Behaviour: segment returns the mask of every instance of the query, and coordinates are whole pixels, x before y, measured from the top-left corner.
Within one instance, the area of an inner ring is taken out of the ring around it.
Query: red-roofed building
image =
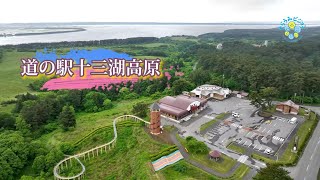
[[[193,113],[194,110],[203,110],[206,106],[207,100],[188,96],[180,95],[176,97],[168,96],[167,96],[163,98],[159,101],[159,103],[161,114],[168,117],[176,120],[180,120],[185,117]]]

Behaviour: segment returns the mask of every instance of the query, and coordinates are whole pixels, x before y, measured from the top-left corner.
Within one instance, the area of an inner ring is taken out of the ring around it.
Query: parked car
[[[293,118],[289,120],[290,125],[291,124],[295,124],[297,121],[297,119],[298,118],[294,117]]]
[[[232,112],[232,116],[236,118],[239,118],[240,116],[240,114],[235,112]]]
[[[271,149],[266,149],[265,152],[267,154],[271,154],[272,150],[271,152]]]

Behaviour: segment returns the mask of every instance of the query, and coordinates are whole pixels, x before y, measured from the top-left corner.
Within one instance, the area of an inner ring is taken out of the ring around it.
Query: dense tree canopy
[[[197,52],[198,66],[204,70],[207,70],[211,76],[215,76],[216,74],[225,76],[225,81],[231,79],[237,83],[233,85],[236,90],[257,91],[264,87],[275,87],[279,92],[280,97],[285,98],[289,98],[297,93],[297,95],[313,97],[320,96],[320,56],[318,56],[320,52],[320,46],[319,41],[320,37],[318,37],[313,40],[307,39],[298,43],[276,43],[267,47],[255,47],[247,43],[237,42],[225,42],[223,45],[223,50],[209,49],[204,49],[198,48]]]
[[[22,169],[27,162],[29,154],[29,150],[30,148],[24,137],[18,132],[4,131],[6,132],[0,133],[0,155],[1,153],[0,160],[0,179],[5,179],[9,180],[14,178]]]
[[[12,115],[8,113],[4,113],[0,112],[0,130],[1,128],[8,129],[14,129],[15,127],[15,117]]]
[[[252,179],[257,180],[294,180],[289,176],[289,172],[282,168],[278,166],[274,165],[269,165],[265,168],[261,169],[257,175]]]

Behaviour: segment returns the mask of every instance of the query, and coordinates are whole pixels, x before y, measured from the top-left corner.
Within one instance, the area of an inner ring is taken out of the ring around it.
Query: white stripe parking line
[[[275,127],[277,123],[275,123],[274,125]]]
[[[262,131],[263,133],[266,129],[265,127],[264,130]]]
[[[267,134],[271,131],[269,130],[268,130]]]
[[[255,149],[257,145],[258,144],[254,144],[256,145],[252,148]]]

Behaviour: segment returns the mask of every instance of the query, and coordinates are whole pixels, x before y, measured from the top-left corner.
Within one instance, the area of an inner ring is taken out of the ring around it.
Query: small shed
[[[212,150],[214,151],[209,152],[209,158],[211,159],[215,159],[213,160],[218,161],[220,159],[221,155],[222,154],[218,151],[216,150]]]
[[[299,105],[296,105],[293,101],[289,100],[288,101],[279,103],[276,106],[276,110],[281,112],[285,114],[292,114],[297,115],[299,111],[299,107],[300,109]]]

